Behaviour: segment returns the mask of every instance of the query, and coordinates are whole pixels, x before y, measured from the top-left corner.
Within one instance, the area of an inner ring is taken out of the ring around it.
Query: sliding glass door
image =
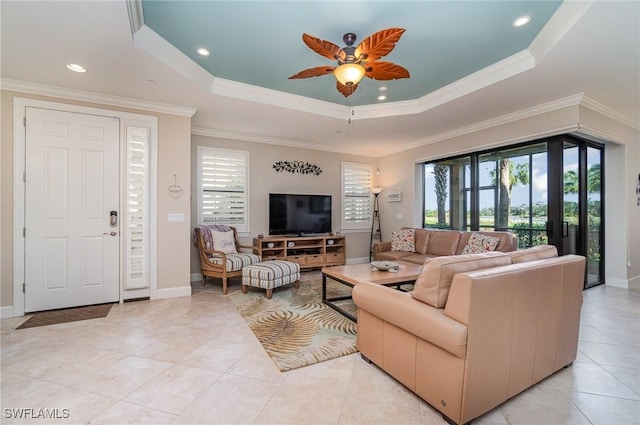
[[[554,244],[561,255],[572,253],[586,256],[588,265],[585,287],[603,283],[604,255],[602,247],[603,235],[602,176],[603,148],[596,144],[569,136],[559,136],[510,147],[440,160],[424,164],[424,207],[423,226],[442,229],[511,231],[518,236],[520,249],[542,244]]]

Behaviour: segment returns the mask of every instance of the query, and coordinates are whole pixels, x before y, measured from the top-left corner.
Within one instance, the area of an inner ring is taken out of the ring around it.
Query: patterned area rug
[[[71,322],[106,317],[113,305],[113,303],[105,304],[55,310],[40,312],[36,313],[15,329],[22,329]]]
[[[321,362],[356,352],[356,323],[350,320],[322,303],[321,293],[322,288],[320,271],[302,273],[300,288],[294,289],[291,285],[275,289],[271,301],[266,298],[264,289],[251,288],[247,294],[242,294],[240,291],[230,294],[232,301],[251,329],[279,369],[283,372]],[[327,296],[331,297],[350,293],[351,288],[329,281]],[[355,313],[356,307],[351,301],[344,301],[342,307]]]

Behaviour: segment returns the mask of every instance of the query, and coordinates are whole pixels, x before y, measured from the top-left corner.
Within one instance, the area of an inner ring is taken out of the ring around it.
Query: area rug
[[[71,322],[99,318],[107,316],[113,304],[104,304],[71,308],[47,311],[36,313],[26,321],[15,329],[22,329]]]
[[[251,288],[246,295],[238,291],[229,295],[239,312],[278,368],[283,372],[318,363],[356,352],[356,323],[322,303],[321,293],[322,289],[321,275],[318,271],[304,273],[301,278],[301,283],[298,289],[288,286],[275,289],[271,301],[266,298],[264,289]],[[329,297],[340,295],[350,292],[350,288],[330,281],[328,292]],[[344,301],[342,307],[355,314],[355,305],[350,301]]]

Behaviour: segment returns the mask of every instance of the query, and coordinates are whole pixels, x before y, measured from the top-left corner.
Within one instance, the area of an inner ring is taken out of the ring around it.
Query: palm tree
[[[449,167],[441,164],[435,164],[433,169],[435,186],[435,192],[437,200],[437,223],[440,227],[446,225],[446,214],[445,207],[448,194],[448,173]]]
[[[509,221],[511,201],[511,192],[513,187],[518,184],[529,185],[529,168],[528,163],[522,163],[514,165],[508,158],[499,160],[499,199],[497,215],[495,225],[496,230],[507,230],[509,226]],[[495,185],[496,181],[495,171],[491,171],[491,177]]]

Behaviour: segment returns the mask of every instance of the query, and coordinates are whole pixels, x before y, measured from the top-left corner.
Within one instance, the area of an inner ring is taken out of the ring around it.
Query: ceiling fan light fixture
[[[355,63],[344,63],[335,68],[334,75],[339,82],[344,85],[358,84],[365,74],[366,70],[362,65]]]

